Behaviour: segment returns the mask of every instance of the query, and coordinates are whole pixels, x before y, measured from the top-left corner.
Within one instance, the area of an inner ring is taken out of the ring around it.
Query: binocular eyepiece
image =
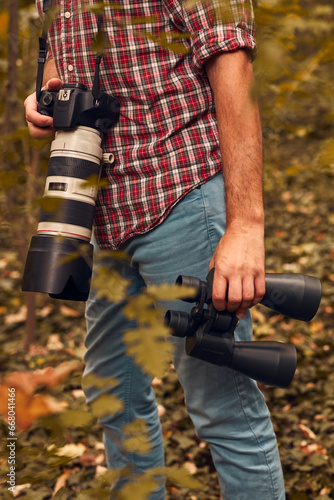
[[[196,302],[196,306],[192,310],[190,314],[180,311],[166,311],[165,322],[173,331],[173,336],[186,337],[186,354],[220,366],[226,366],[267,385],[284,388],[289,385],[294,375],[297,364],[297,354],[294,345],[279,342],[263,341],[235,342],[234,337],[234,332],[239,321],[233,313],[216,311],[212,303],[212,289],[214,273],[213,268],[208,275],[206,283],[194,277],[182,276],[177,277],[176,284],[183,286],[195,288],[195,296],[183,299],[187,302]],[[319,308],[321,297],[321,283],[317,278],[300,274],[265,274],[266,292],[260,304],[291,318],[309,322],[314,316]]]

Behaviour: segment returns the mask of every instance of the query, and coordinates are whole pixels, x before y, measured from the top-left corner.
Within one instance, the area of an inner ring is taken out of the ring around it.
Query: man
[[[234,312],[240,320],[236,333],[236,340],[251,340],[250,307],[260,301],[265,291],[264,272],[264,222],[262,192],[262,154],[261,127],[257,103],[250,97],[253,84],[252,57],[255,47],[252,5],[246,0],[233,0],[225,20],[214,17],[213,7],[206,2],[191,3],[188,9],[184,0],[119,0],[118,5],[105,3],[102,30],[109,43],[101,65],[101,89],[115,96],[121,103],[121,119],[104,140],[104,151],[113,153],[115,161],[102,167],[111,184],[99,192],[95,221],[96,247],[109,250],[124,249],[132,260],[122,266],[121,275],[131,280],[129,293],[137,294],[148,284],[173,283],[180,273],[205,279],[208,269],[215,267],[213,302],[216,309]],[[175,347],[174,364],[185,393],[186,405],[198,436],[209,443],[224,500],[258,499],[265,500],[285,498],[283,481],[276,441],[264,399],[255,382],[238,373],[186,356],[183,339],[173,338]],[[92,290],[87,306],[86,373],[94,373],[102,377],[117,377],[120,382],[116,393],[124,402],[124,411],[102,419],[108,466],[116,469],[130,464],[135,473],[163,464],[163,451],[160,425],[151,381],[125,352],[121,334],[130,328],[121,311],[124,304],[113,304],[97,298]],[[61,2],[60,11],[49,31],[50,59],[45,69],[44,84],[51,90],[58,90],[64,82],[81,82],[92,88],[95,63],[91,45],[98,26],[94,11],[82,7],[79,0]],[[147,455],[127,454],[118,445],[122,427],[135,418],[144,418],[149,426],[152,449]],[[26,99],[26,116],[31,135],[40,138],[53,132],[52,119],[38,114],[35,95]],[[151,500],[164,499],[164,486],[160,485],[151,496]],[[183,51],[172,51],[167,45],[168,40],[179,43]],[[97,389],[86,392],[88,402],[97,397]],[[181,303],[178,309],[187,310],[187,304]],[[38,0],[38,9],[42,11],[42,0]]]

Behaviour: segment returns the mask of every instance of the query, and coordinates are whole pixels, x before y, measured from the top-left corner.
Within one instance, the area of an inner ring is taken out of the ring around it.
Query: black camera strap
[[[49,22],[47,14],[50,10],[53,4],[53,0],[43,0],[43,21],[42,34],[39,38],[39,44],[38,63],[36,81],[36,100],[39,101],[43,80],[44,68],[46,60],[47,52],[48,23]],[[100,83],[100,64],[103,56],[102,53],[97,53],[95,57],[95,70],[93,82],[92,92],[94,99],[99,100],[101,96]],[[97,14],[97,33],[102,32],[102,14]]]
[[[36,82],[36,100],[39,101],[42,85],[43,79],[44,67],[46,59],[47,51],[47,18],[46,14],[50,9],[52,5],[52,0],[43,0],[43,21],[42,34],[39,38],[39,49],[38,58],[37,62],[38,62]]]
[[[92,92],[94,98],[97,102],[99,100],[101,96],[100,81],[100,64],[103,56],[102,53],[97,53],[95,57],[95,70],[93,83]],[[102,30],[102,16],[99,14],[97,18],[97,36]]]

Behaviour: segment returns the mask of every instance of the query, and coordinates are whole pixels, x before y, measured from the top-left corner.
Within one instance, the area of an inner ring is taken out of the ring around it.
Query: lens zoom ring
[[[100,169],[100,165],[90,161],[79,158],[69,157],[51,157],[49,161],[47,176],[58,176],[73,177],[81,179],[86,179],[94,174],[98,176]]]
[[[59,207],[55,210],[51,212],[47,212],[41,208],[39,222],[55,222],[74,225],[80,226],[88,229],[92,228],[95,206],[85,203],[68,199],[59,199]]]

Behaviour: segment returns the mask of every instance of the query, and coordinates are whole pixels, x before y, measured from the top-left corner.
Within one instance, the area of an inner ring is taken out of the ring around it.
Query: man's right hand
[[[43,115],[38,112],[37,109],[36,92],[27,97],[24,103],[25,109],[26,119],[31,137],[38,139],[44,138],[52,135],[55,133],[55,129],[53,127],[53,117]],[[63,84],[59,78],[51,78],[47,83],[42,89],[43,90],[57,91],[62,88]]]

